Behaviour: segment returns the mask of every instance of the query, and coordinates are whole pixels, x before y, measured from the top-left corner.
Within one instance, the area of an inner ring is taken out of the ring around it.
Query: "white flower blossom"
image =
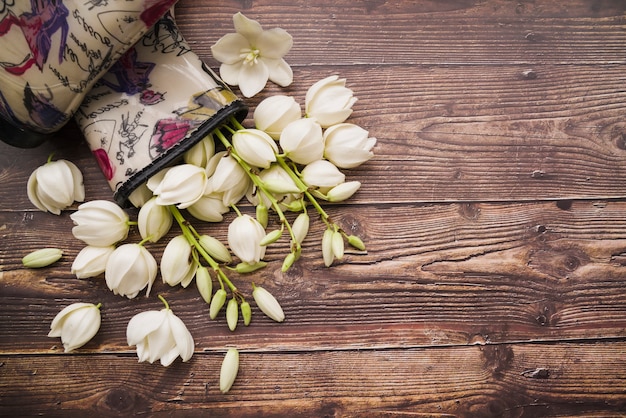
[[[256,128],[266,132],[274,139],[278,139],[282,131],[288,124],[301,118],[301,110],[300,106],[293,97],[282,95],[274,95],[262,100],[255,109],[253,114],[253,118]]]
[[[324,145],[322,129],[315,119],[309,118],[305,118],[294,121],[289,124],[282,130],[279,141],[281,147],[286,156],[295,163],[306,165],[315,161],[322,159],[324,151]]]
[[[370,137],[368,131],[355,124],[347,123],[342,123],[329,127],[324,133],[324,157],[340,168],[353,168],[358,166],[372,158],[374,154],[371,150],[377,142],[376,138]]]
[[[105,270],[108,259],[115,249],[115,245],[105,246],[106,247],[86,246],[80,251],[74,260],[71,267],[71,273],[76,275],[76,277],[80,279],[98,276],[104,272]]]
[[[261,240],[265,237],[266,233],[261,224],[254,218],[246,214],[244,214],[235,218],[231,223],[228,229],[227,240],[231,250],[242,262],[253,265],[257,263],[264,257],[265,253],[266,247],[260,245]]]
[[[90,303],[77,302],[65,307],[56,315],[51,324],[48,337],[61,337],[65,352],[69,352],[82,346],[92,339],[99,330],[101,322],[100,307]]]
[[[133,243],[128,243],[117,247],[113,253],[108,258],[105,270],[105,280],[108,287],[114,293],[132,299],[143,289],[147,287],[146,296],[148,296],[157,274],[158,267],[156,261],[149,251],[141,245]]]
[[[195,274],[198,264],[192,257],[192,248],[187,239],[184,235],[178,235],[170,240],[163,252],[160,265],[161,274],[163,282],[173,286],[180,284],[185,288],[190,284]]]
[[[126,333],[128,346],[136,346],[139,362],[147,361],[151,363],[157,360],[165,367],[169,366],[179,355],[184,363],[192,357],[194,350],[194,340],[183,321],[173,313],[166,302],[166,307],[159,311],[153,310],[141,312],[132,317],[128,323]]]
[[[318,160],[307,165],[301,172],[302,179],[308,186],[315,187],[333,187],[345,181],[345,175],[339,171],[337,167],[327,160]]]
[[[352,107],[357,100],[353,95],[353,91],[345,87],[346,80],[333,75],[319,81],[312,85],[308,90],[305,97],[305,112],[306,116],[315,118],[324,129],[332,125],[344,122],[352,114]]]
[[[129,229],[129,218],[127,213],[123,209],[113,202],[102,200],[95,200],[84,203],[79,206],[77,211],[69,216],[76,225],[72,228],[72,232],[75,237],[89,245],[104,247],[111,245],[123,240],[127,237]]]
[[[175,205],[180,208],[183,209],[191,205],[200,199],[203,195],[207,180],[207,175],[204,168],[189,164],[182,164],[171,167],[167,170],[162,179],[155,188],[153,182],[148,180],[148,186],[153,192],[157,196],[156,203],[160,205]]]
[[[233,15],[233,21],[236,32],[223,36],[211,49],[214,58],[221,63],[220,70],[220,76],[227,84],[239,86],[242,94],[246,97],[251,97],[261,91],[269,80],[283,87],[290,85],[293,80],[293,71],[283,58],[291,49],[293,42],[292,37],[284,29],[278,28],[263,30],[258,22],[246,17],[240,13]]]
[[[82,202],[85,198],[85,194],[83,182],[83,175],[76,165],[69,161],[65,160],[57,160],[48,162],[34,170],[28,179],[27,188],[27,195],[32,204],[44,212],[48,211],[54,214],[59,215],[62,210],[70,206],[75,201]]]
[[[246,162],[254,167],[263,168],[269,168],[272,162],[276,162],[276,155],[278,152],[278,147],[273,139],[266,132],[256,129],[244,129],[236,131],[232,136],[232,145],[239,156]]]
[[[173,217],[169,209],[165,206],[157,204],[157,198],[153,197],[144,204],[139,211],[138,217],[137,219],[139,232],[142,238],[154,243],[158,242],[171,228],[173,221]]]

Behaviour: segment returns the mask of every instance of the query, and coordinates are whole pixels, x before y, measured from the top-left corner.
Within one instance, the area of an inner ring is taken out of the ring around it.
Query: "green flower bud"
[[[226,291],[224,289],[220,289],[215,292],[211,301],[209,310],[211,319],[215,319],[226,301],[227,295]]]
[[[348,235],[348,243],[355,248],[362,251],[365,251],[366,249],[365,245],[362,240],[358,237],[354,235],[350,235],[349,237]]]
[[[223,393],[227,393],[232,386],[236,378],[238,372],[239,364],[239,354],[238,350],[234,348],[230,348],[227,352],[222,363],[220,373],[220,391]]]
[[[268,208],[263,203],[259,203],[256,207],[256,218],[259,223],[264,227],[262,228],[266,228],[268,223]]]
[[[22,262],[25,267],[30,268],[40,268],[48,266],[59,260],[63,254],[62,250],[54,248],[46,248],[34,251],[22,258]]]
[[[196,284],[200,294],[206,303],[210,303],[212,294],[212,280],[208,270],[205,266],[199,266],[196,272]]]
[[[226,317],[228,326],[231,331],[234,331],[236,328],[238,320],[238,312],[239,314],[238,304],[235,298],[231,298],[228,303],[226,310]]]
[[[213,258],[218,261],[229,263],[233,260],[230,252],[226,246],[222,242],[215,238],[211,236],[205,234],[200,236],[199,242],[203,249]]]
[[[260,241],[259,245],[262,246],[267,246],[277,241],[282,235],[283,230],[282,229],[277,229],[265,235],[265,237]]]
[[[261,261],[258,262],[253,264],[242,262],[236,265],[235,270],[239,273],[249,273],[255,271],[264,267],[267,265],[267,262]]]
[[[283,206],[288,210],[292,212],[300,212],[304,210],[305,206],[303,199],[298,199],[293,201],[288,203],[289,204],[281,203],[282,207]]]
[[[252,314],[250,305],[247,301],[243,301],[240,305],[241,312],[245,326],[248,326],[250,323]]]
[[[296,255],[292,252],[287,255],[284,260],[281,269],[282,272],[286,272],[293,264],[296,260]]]

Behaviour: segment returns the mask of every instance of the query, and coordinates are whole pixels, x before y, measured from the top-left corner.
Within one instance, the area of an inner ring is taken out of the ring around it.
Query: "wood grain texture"
[[[626,6],[622,1],[398,0],[336,1],[180,0],[175,11],[182,33],[211,68],[218,69],[209,47],[222,35],[232,31],[232,15],[239,11],[269,27],[282,26],[294,36],[294,47],[286,58],[294,70],[294,83],[286,89],[268,83],[266,94],[291,94],[302,104],[309,85],[333,73],[343,77],[359,99],[350,120],[366,128],[378,139],[373,160],[346,173],[348,179],[362,181],[362,189],[346,203],[326,206],[334,221],[365,240],[368,252],[350,251],[329,269],[322,265],[320,246],[324,224],[314,216],[301,258],[287,274],[279,271],[289,243],[284,238],[267,250],[268,268],[247,276],[229,275],[248,296],[252,281],[272,291],[286,311],[286,322],[277,325],[254,308],[253,324],[230,333],[222,316],[212,321],[196,289],[170,288],[158,277],[151,295],[128,300],[110,293],[102,276],[79,281],[70,272],[71,263],[83,244],[71,235],[71,207],[59,217],[37,211],[27,199],[26,182],[31,172],[51,155],[75,162],[84,173],[87,200],[111,199],[111,192],[73,122],[39,148],[26,150],[0,146],[0,416],[127,416],[131,415],[257,417],[307,416],[368,417],[445,416],[474,417],[623,416],[626,412],[626,133]],[[126,344],[125,329],[130,318],[138,312],[163,306],[156,296],[161,293],[192,332],[196,345],[192,360],[167,367],[138,363],[135,350]],[[62,307],[78,301],[102,303],[102,326],[96,337],[73,354],[65,354],[59,339],[46,337],[52,319]],[[219,394],[217,379],[225,348],[236,345],[242,352],[239,377],[229,395]],[[64,258],[47,269],[27,270],[20,265],[24,254],[44,246],[63,248]],[[193,223],[201,230],[225,242],[231,212],[221,224]],[[159,261],[166,241],[147,246]],[[263,97],[245,99],[252,111]],[[132,227],[129,242],[139,242],[139,233]]]

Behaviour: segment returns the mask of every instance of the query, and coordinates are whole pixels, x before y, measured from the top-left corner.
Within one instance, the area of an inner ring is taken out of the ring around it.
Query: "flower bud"
[[[48,337],[61,337],[65,352],[69,352],[82,346],[92,339],[98,331],[101,323],[100,306],[89,303],[73,303],[63,309],[56,315],[51,324]]]
[[[342,259],[344,254],[344,243],[342,234],[338,231],[334,231],[332,237],[332,241],[331,245],[333,254],[336,259]]]
[[[94,200],[80,205],[77,211],[70,215],[70,217],[75,225],[72,230],[72,234],[78,239],[89,245],[105,247],[116,243],[123,240],[127,237],[129,229],[129,216],[118,205],[112,202],[103,200]]]
[[[363,242],[359,237],[354,235],[350,235],[349,237],[348,235],[348,243],[355,248],[359,250],[364,251],[366,250],[365,244]]]
[[[153,197],[144,204],[139,211],[138,218],[138,228],[142,239],[155,243],[159,241],[170,229],[173,222],[173,216],[166,206],[156,204],[157,198]]]
[[[215,238],[211,236],[205,234],[200,236],[198,241],[203,249],[214,259],[225,263],[229,263],[232,261],[232,257],[228,249],[222,242]]]
[[[311,187],[333,187],[344,182],[345,180],[345,175],[339,171],[339,169],[330,162],[325,160],[319,160],[307,165],[301,172],[302,181]]]
[[[239,309],[237,301],[235,298],[231,298],[228,302],[226,310],[226,317],[228,326],[231,331],[235,330],[237,325]]]
[[[280,145],[283,151],[289,159],[296,163],[305,165],[317,160],[322,159],[324,152],[324,144],[323,140],[322,129],[315,119],[306,118],[294,121],[285,127],[280,136]]]
[[[258,262],[253,264],[246,263],[244,262],[238,263],[235,267],[235,271],[236,271],[241,274],[250,273],[265,267],[267,264],[267,262],[261,261]]]
[[[283,322],[285,317],[284,313],[279,303],[271,293],[265,289],[259,286],[255,286],[253,283],[253,290],[252,294],[255,301],[260,310],[266,315],[270,318],[278,322]]]
[[[266,133],[257,129],[243,129],[236,132],[232,135],[232,143],[233,147],[239,156],[249,164],[255,167],[265,168],[269,168],[270,164],[276,161],[276,155],[279,151],[275,141]]]
[[[63,256],[63,251],[59,249],[53,248],[44,248],[32,252],[22,258],[22,263],[25,267],[30,268],[40,268],[48,266],[59,260]]]
[[[339,79],[338,75],[333,75],[319,81],[312,85],[308,90],[305,97],[305,113],[307,117],[315,118],[324,129],[332,125],[344,122],[352,114],[352,107],[357,100],[353,95],[353,91],[345,87],[346,79]]]
[[[211,319],[215,319],[223,306],[226,300],[227,296],[227,292],[223,289],[219,288],[214,294],[210,304],[209,310]]]
[[[254,264],[258,262],[264,257],[265,253],[266,247],[260,245],[261,240],[265,237],[265,231],[261,224],[255,219],[246,214],[234,218],[228,228],[228,241],[231,251],[243,262],[250,264]]]
[[[161,274],[163,282],[173,286],[180,284],[185,288],[191,283],[197,269],[198,264],[192,256],[192,247],[184,235],[178,235],[170,240],[163,252],[160,265]]]
[[[129,243],[117,247],[109,257],[107,261],[105,272],[105,280],[109,288],[114,293],[132,299],[143,289],[147,287],[146,296],[148,296],[157,274],[158,269],[156,261],[149,251],[139,244]]]
[[[340,202],[346,200],[352,196],[361,187],[361,183],[357,181],[350,181],[348,182],[340,183],[340,184],[330,189],[326,194],[326,199],[331,202]]]
[[[104,273],[108,259],[115,249],[115,246],[111,245],[111,246],[104,247],[86,246],[78,253],[71,266],[71,273],[76,275],[76,277],[80,279],[94,277]]]
[[[281,195],[290,194],[296,194],[302,192],[288,173],[279,165],[272,165],[271,167],[262,171],[259,176],[263,182],[266,189],[277,196],[279,201],[281,196]]]
[[[310,220],[309,215],[305,212],[298,214],[292,225],[292,229],[296,243],[302,244],[302,243],[307,235],[309,230]]]
[[[157,197],[156,203],[163,206],[172,205],[176,205],[181,209],[189,207],[200,199],[204,192],[207,180],[207,175],[204,168],[189,164],[180,164],[172,167],[166,171],[164,177],[152,191]],[[152,184],[149,180],[148,187]]]
[[[83,180],[83,175],[76,165],[69,161],[65,160],[58,160],[56,161],[51,161],[39,167],[33,171],[28,180],[27,187],[27,195],[32,204],[44,212],[48,211],[54,214],[59,215],[62,210],[70,206],[75,201],[83,202],[85,195]]]
[[[285,258],[281,267],[281,272],[286,272],[293,264],[296,260],[296,254],[292,252],[290,252]]]
[[[209,134],[185,153],[183,157],[185,163],[194,165],[200,167],[205,168],[208,162],[215,153],[215,141],[212,134]]]
[[[220,373],[220,391],[225,394],[229,391],[233,384],[237,376],[239,367],[239,352],[234,348],[230,348],[227,352],[222,363]]]
[[[370,138],[368,131],[356,125],[348,123],[342,123],[328,128],[324,133],[324,157],[340,168],[354,168],[371,159],[374,155],[371,150],[377,142],[376,138]]]
[[[242,316],[244,323],[245,326],[248,326],[250,323],[252,314],[250,305],[247,301],[243,301],[240,305],[240,308]]]
[[[259,245],[263,246],[267,246],[277,241],[282,235],[283,231],[282,227],[281,229],[277,229],[272,231],[265,235],[265,237],[260,241]]]
[[[300,106],[293,97],[282,95],[274,95],[262,100],[256,107],[253,116],[254,122],[257,129],[264,131],[274,139],[278,139],[285,126],[291,122],[301,118],[301,111]]]
[[[262,228],[266,228],[268,224],[268,209],[267,207],[264,203],[260,202],[256,206],[256,218],[259,223],[264,227]]]
[[[205,266],[199,266],[196,271],[195,278],[197,287],[199,292],[203,299],[206,303],[210,303],[212,295],[212,279],[208,270]]]
[[[146,183],[144,183],[138,187],[129,195],[128,199],[132,205],[136,208],[140,208],[149,200],[154,196],[151,190],[148,188]]]
[[[332,246],[334,231],[328,227],[324,232],[322,239],[322,250],[323,260],[326,267],[329,267],[332,263],[334,259],[334,255]]]
[[[251,181],[246,172],[233,157],[227,154],[219,154],[218,152],[216,162],[215,170],[210,179],[212,192],[220,192],[224,193],[223,201],[225,206],[229,206],[237,202],[236,198],[240,195],[244,196],[250,185]]]

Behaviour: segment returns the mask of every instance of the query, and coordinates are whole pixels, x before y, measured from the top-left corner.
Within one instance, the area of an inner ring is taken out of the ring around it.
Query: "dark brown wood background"
[[[626,409],[626,3],[618,0],[525,1],[495,0],[404,1],[181,0],[175,10],[182,33],[210,67],[217,69],[209,48],[222,35],[232,31],[232,15],[239,11],[269,27],[281,26],[294,36],[294,47],[286,58],[294,70],[294,84],[285,90],[272,85],[263,94],[291,94],[301,103],[310,84],[333,73],[345,77],[359,99],[351,121],[367,128],[378,140],[373,161],[346,173],[364,186],[348,203],[327,208],[336,222],[362,236],[368,247],[367,255],[351,254],[328,270],[323,266],[319,244],[324,226],[315,219],[301,260],[285,275],[279,269],[288,244],[285,239],[268,250],[269,267],[250,276],[232,277],[244,291],[251,279],[276,294],[288,318],[278,325],[257,312],[250,327],[229,331],[223,318],[213,321],[195,289],[170,288],[157,280],[153,294],[130,301],[110,293],[102,278],[78,280],[70,272],[71,261],[83,245],[71,235],[70,210],[58,217],[35,210],[26,197],[26,181],[33,169],[44,163],[49,154],[74,161],[84,172],[88,199],[111,199],[111,193],[73,123],[44,145],[27,151],[0,144],[0,415],[95,416],[342,416],[447,416],[474,417],[619,416]],[[197,344],[192,360],[167,367],[138,363],[134,350],[126,345],[125,330],[130,317],[143,310],[161,308],[156,293],[163,294],[191,331]],[[64,306],[79,301],[103,303],[101,331],[75,354],[64,354],[59,340],[46,337],[52,317]],[[241,352],[241,371],[230,393],[221,395],[218,388],[219,367],[227,346],[237,346]],[[65,257],[49,269],[23,270],[20,261],[27,252],[45,246],[62,247]],[[196,226],[225,241],[227,223]],[[150,246],[158,260],[165,243]],[[263,95],[247,101],[253,109]]]

